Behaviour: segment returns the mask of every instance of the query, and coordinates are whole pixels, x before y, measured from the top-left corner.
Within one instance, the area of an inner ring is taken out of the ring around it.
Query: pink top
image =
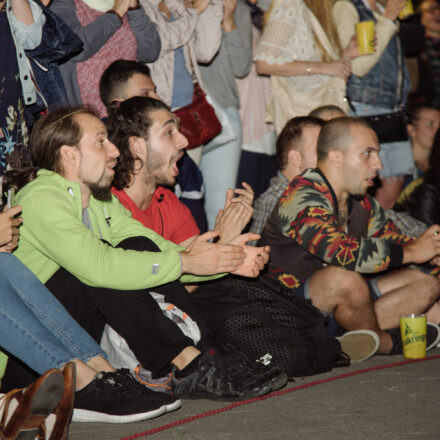
[[[99,89],[99,81],[102,74],[107,67],[114,61],[119,59],[136,60],[137,45],[135,37],[130,27],[126,14],[123,19],[123,24],[107,41],[96,54],[84,61],[76,63],[78,82],[81,95],[82,103],[90,105],[97,109],[101,117],[106,116],[106,109],[100,98]],[[95,10],[86,5],[82,0],[74,0],[77,17],[83,27],[97,19],[103,13]]]

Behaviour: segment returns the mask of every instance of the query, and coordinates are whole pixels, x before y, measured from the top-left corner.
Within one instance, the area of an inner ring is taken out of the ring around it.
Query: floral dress
[[[8,169],[26,166],[31,164],[30,154],[28,146],[28,131],[25,118],[20,79],[16,51],[5,9],[4,6],[0,11],[0,176]]]

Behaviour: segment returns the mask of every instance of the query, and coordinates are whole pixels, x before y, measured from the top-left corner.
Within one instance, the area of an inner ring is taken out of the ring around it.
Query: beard
[[[147,157],[145,163],[144,174],[144,178],[145,182],[151,183],[155,186],[162,185],[162,186],[171,187],[175,185],[176,181],[176,177],[167,174],[167,161],[163,158],[157,153],[150,148],[149,148]],[[171,163],[174,158],[170,160]]]
[[[111,187],[110,185],[106,186],[102,186],[98,184],[94,183],[87,183],[88,186],[90,190],[91,195],[97,200],[107,202],[111,200]]]

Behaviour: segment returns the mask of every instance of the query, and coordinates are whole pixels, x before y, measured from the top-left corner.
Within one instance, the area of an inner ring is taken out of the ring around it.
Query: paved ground
[[[283,439],[320,440],[407,440],[419,439],[428,440],[440,440],[440,348],[428,352],[430,360],[383,369],[378,369],[335,380],[329,379],[352,372],[396,363],[405,360],[400,356],[377,356],[363,363],[308,378],[299,378],[288,384],[287,389],[326,379],[324,383],[237,407],[227,411],[176,426],[150,436],[155,440],[279,440]],[[116,440],[130,436],[134,439],[146,437],[132,435],[226,406],[229,404],[202,400],[184,402],[180,410],[151,421],[123,425],[71,423],[69,440]]]

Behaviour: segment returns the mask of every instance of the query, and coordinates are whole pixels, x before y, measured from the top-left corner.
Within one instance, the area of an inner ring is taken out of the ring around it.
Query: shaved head
[[[331,150],[338,150],[344,153],[348,151],[350,144],[353,139],[351,129],[352,126],[357,126],[366,128],[372,130],[371,126],[363,118],[347,117],[340,117],[326,122],[321,131],[318,138],[317,150],[318,162],[323,161],[327,158],[328,154]]]

